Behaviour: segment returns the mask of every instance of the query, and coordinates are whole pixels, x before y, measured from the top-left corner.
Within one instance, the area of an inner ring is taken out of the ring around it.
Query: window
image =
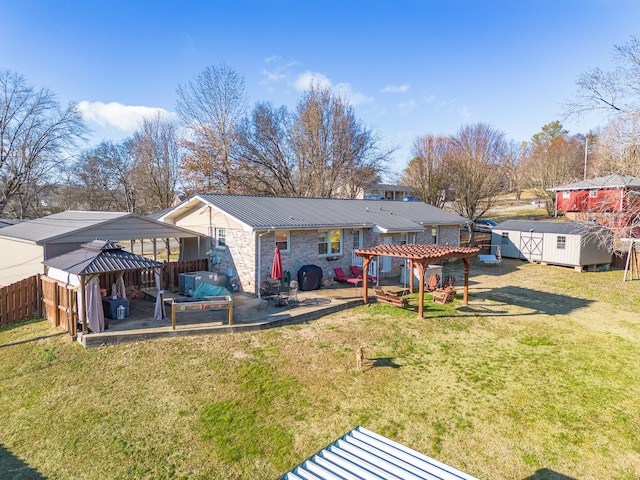
[[[598,190],[596,189],[591,189],[589,192],[589,197],[592,198],[597,198],[598,196]]]
[[[340,230],[330,230],[326,231],[318,231],[318,254],[330,256],[333,255],[340,255],[342,252],[342,236]]]
[[[557,239],[557,249],[562,249],[563,251],[566,247],[566,236],[558,236]]]
[[[216,229],[217,234],[216,237],[216,248],[222,248],[226,247],[227,244],[226,239],[226,229],[222,228],[217,228],[219,229]]]
[[[504,245],[508,245],[509,243],[509,236],[508,232],[503,232],[501,236],[501,244]]]
[[[566,190],[564,191],[562,191],[562,198],[565,199],[569,199],[570,197],[570,191]]]
[[[438,227],[431,227],[431,244],[438,244]]]
[[[283,252],[288,252],[290,249],[290,235],[289,231],[283,231],[275,230],[275,244],[278,249]]]
[[[363,234],[362,230],[353,230],[352,233],[352,247],[354,250],[360,248],[363,246],[362,239]]]

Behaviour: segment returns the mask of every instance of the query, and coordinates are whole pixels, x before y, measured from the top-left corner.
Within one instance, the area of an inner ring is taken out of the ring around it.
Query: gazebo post
[[[469,277],[470,263],[468,258],[463,258],[464,270],[464,282],[463,299],[463,303],[464,305],[468,305],[468,291]]]
[[[81,282],[80,283],[82,302],[83,307],[82,309],[81,316],[83,327],[83,333],[87,333],[88,329],[87,324],[87,307],[86,284],[86,275],[81,275],[80,278]]]

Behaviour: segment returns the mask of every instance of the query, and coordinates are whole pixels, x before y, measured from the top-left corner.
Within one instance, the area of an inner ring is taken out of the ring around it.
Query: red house
[[[627,175],[610,175],[577,182],[549,189],[547,190],[555,192],[555,212],[557,217],[560,212],[564,214],[570,219],[578,221],[590,221],[616,228],[633,227],[634,221],[640,213],[640,178]]]

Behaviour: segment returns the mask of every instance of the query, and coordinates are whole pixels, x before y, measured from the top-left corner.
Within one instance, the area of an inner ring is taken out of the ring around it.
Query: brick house
[[[640,212],[640,178],[627,175],[610,175],[577,182],[549,189],[547,190],[555,193],[555,208],[556,216],[562,213],[566,215],[568,219],[579,221],[589,221],[615,228],[626,227],[630,226],[634,219]]]
[[[185,251],[185,258],[208,255],[211,260],[211,270],[229,275],[230,279],[236,281],[244,292],[256,294],[258,286],[270,276],[275,246],[280,248],[283,267],[294,279],[301,266],[312,264],[323,268],[323,278],[332,278],[335,266],[348,271],[351,264],[361,264],[362,259],[354,255],[354,249],[386,243],[417,243],[459,245],[460,227],[469,220],[421,202],[396,202],[390,203],[372,200],[326,199],[241,195],[197,194],[171,210],[159,212],[158,220],[188,229],[206,235],[207,239],[198,246],[199,251]],[[399,273],[403,260],[382,256],[376,270],[381,273]]]

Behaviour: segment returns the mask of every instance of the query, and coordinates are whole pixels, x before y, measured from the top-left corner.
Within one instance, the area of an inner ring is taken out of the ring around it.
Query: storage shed
[[[577,270],[593,269],[599,266],[610,265],[612,261],[612,254],[605,247],[603,239],[610,236],[611,232],[603,227],[574,222],[529,221],[521,220],[507,220],[494,227],[492,233],[492,253],[496,252],[499,246],[502,257],[524,259],[533,262],[573,267]]]

